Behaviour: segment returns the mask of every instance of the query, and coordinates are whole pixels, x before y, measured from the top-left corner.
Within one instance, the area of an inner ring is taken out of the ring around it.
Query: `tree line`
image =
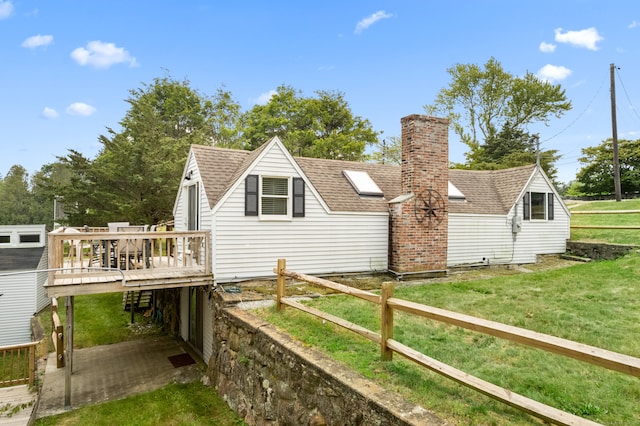
[[[298,156],[400,164],[400,137],[383,137],[368,120],[353,114],[343,92],[320,90],[307,97],[291,86],[280,85],[267,103],[243,111],[229,90],[222,86],[210,97],[192,88],[188,80],[179,81],[167,76],[131,90],[125,102],[130,105],[117,130],[107,127],[105,134],[97,136],[102,148],[95,158],[88,158],[76,150],[69,150],[53,163],[45,165],[30,178],[22,166],[13,166],[4,177],[0,177],[0,224],[52,223],[54,198],[65,205],[65,224],[75,226],[103,226],[112,220],[152,224],[171,219],[176,192],[190,145],[196,144],[252,151],[274,136],[278,136],[293,155]],[[484,65],[458,64],[447,70],[451,78],[449,85],[441,89],[433,103],[425,106],[426,113],[449,117],[452,129],[468,147],[464,162],[451,167],[474,169],[496,169],[534,163],[538,155],[542,166],[551,178],[555,180],[557,150],[538,151],[538,136],[527,131],[529,125],[559,117],[572,107],[562,87],[540,80],[533,74],[517,77],[505,71],[497,60],[491,58]]]

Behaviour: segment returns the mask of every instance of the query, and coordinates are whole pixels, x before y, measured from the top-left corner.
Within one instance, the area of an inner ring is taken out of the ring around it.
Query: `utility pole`
[[[610,75],[611,97],[611,107],[612,129],[613,155],[613,164],[614,184],[616,201],[621,202],[621,192],[620,173],[618,149],[617,126],[616,111],[615,88],[615,77],[614,73],[616,66],[612,63],[610,66]]]

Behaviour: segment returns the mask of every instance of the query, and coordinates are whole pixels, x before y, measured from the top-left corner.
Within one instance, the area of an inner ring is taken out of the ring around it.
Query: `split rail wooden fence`
[[[393,297],[394,286],[391,282],[383,284],[381,295],[347,286],[327,280],[287,270],[285,259],[280,259],[274,271],[277,275],[277,309],[281,310],[286,306],[290,306],[348,329],[380,345],[382,359],[390,361],[395,352],[416,363],[448,378],[504,403],[551,423],[561,425],[597,425],[597,423],[563,411],[520,395],[471,375],[427,356],[393,339],[394,323],[394,311],[397,310],[512,341],[521,344],[579,360],[636,377],[640,377],[640,359],[626,355],[556,337],[520,328],[404,300]],[[377,333],[343,319],[305,305],[294,300],[286,298],[286,278],[305,282],[366,300],[381,306],[381,333]]]

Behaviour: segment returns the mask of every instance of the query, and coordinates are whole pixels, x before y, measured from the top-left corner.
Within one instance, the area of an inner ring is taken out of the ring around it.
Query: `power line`
[[[606,75],[602,81],[600,86],[590,101],[579,115],[570,123],[564,128],[555,134],[548,138],[543,140],[542,143],[547,142],[555,138],[566,131],[574,125],[587,111],[591,106],[597,97],[603,87],[606,80]]]
[[[640,116],[637,111],[630,98],[619,72],[619,68],[616,69],[616,74],[623,88],[624,93],[631,108],[634,114],[639,120],[640,122]]]

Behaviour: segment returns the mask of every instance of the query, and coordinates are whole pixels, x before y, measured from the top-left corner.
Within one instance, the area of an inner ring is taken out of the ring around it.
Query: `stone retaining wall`
[[[239,308],[226,306],[224,295],[214,292],[211,301],[214,315],[213,324],[214,331],[213,354],[209,360],[208,375],[219,394],[250,425],[373,425],[384,426],[407,425],[443,425],[443,421],[421,407],[411,404],[360,375],[318,352],[302,345],[252,314]]]
[[[577,241],[567,241],[567,252],[577,256],[586,257],[595,260],[612,260],[625,255],[630,251],[638,247],[631,245],[612,244],[583,242]]]

